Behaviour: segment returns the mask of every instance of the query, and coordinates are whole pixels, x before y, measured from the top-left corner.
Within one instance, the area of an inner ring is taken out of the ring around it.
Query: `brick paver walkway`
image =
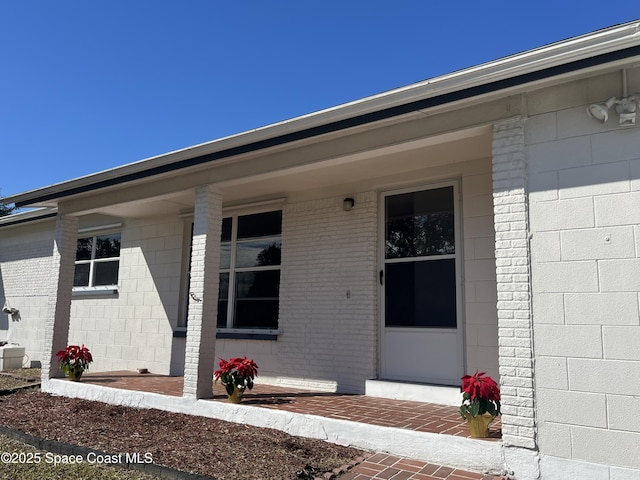
[[[347,473],[339,476],[340,480],[376,480],[380,479],[389,480],[499,480],[501,477],[495,477],[434,464],[427,463],[422,461],[398,457],[382,453],[378,453],[359,464]]]

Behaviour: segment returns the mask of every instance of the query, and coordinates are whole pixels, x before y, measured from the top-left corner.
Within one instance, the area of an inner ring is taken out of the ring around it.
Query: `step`
[[[377,380],[367,380],[365,386],[365,395],[375,397],[392,399],[396,400],[417,401],[452,406],[460,406],[462,400],[462,396],[459,387],[403,382],[375,379]]]

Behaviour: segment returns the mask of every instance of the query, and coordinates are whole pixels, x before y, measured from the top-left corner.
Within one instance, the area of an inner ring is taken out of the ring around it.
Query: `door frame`
[[[385,299],[385,284],[380,282],[380,272],[385,270],[386,214],[386,198],[390,196],[446,187],[453,187],[454,197],[454,226],[456,285],[456,324],[458,353],[457,358],[457,367],[458,377],[462,377],[465,372],[466,357],[465,340],[464,284],[463,263],[463,257],[462,206],[461,183],[460,178],[448,180],[442,180],[434,182],[422,183],[406,187],[380,191],[379,195],[378,224],[378,260],[377,264],[378,306],[378,378],[386,380],[395,380],[388,377],[385,368],[386,351],[385,332],[385,314],[386,310]],[[425,328],[405,328],[406,332],[417,331],[423,332]],[[452,329],[434,328],[429,330],[436,332],[450,331]],[[424,383],[437,383],[425,378]],[[386,282],[386,275],[382,282]]]

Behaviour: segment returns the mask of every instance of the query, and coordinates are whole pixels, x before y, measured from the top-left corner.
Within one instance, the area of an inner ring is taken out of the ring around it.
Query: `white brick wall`
[[[220,248],[222,221],[222,193],[210,184],[196,188],[191,264],[191,271],[189,293],[195,297],[190,300],[187,329],[184,374],[184,397],[207,398],[213,396],[211,385],[214,370],[216,341],[215,343],[219,280]]]
[[[527,152],[530,194],[532,278],[536,365],[536,391],[540,429],[539,447],[542,454],[574,460],[607,465],[604,478],[640,478],[637,448],[640,443],[640,425],[629,412],[637,411],[640,392],[640,356],[637,352],[640,338],[639,292],[640,252],[638,239],[640,216],[639,174],[640,156],[640,128],[618,128],[615,112],[607,124],[599,124],[585,115],[587,103],[603,100],[587,98],[586,93],[575,105],[559,112],[545,112],[527,121]],[[618,85],[611,81],[609,95],[619,95]]]
[[[342,208],[343,196],[288,204],[284,206],[282,235],[283,247],[280,293],[280,313],[279,326],[284,331],[277,341],[278,369],[272,372],[264,371],[266,375],[276,375],[283,382],[294,381],[340,391],[363,392],[365,380],[377,375],[377,252],[377,195],[374,191],[355,195],[355,209],[346,213]]]
[[[44,335],[42,359],[42,380],[46,383],[50,378],[63,376],[56,357],[56,353],[68,346],[71,301],[71,293],[73,282],[77,238],[78,218],[59,212],[56,221],[51,268],[49,275],[49,284],[47,290],[48,302],[44,325]]]
[[[498,323],[500,379],[502,402],[503,440],[504,446],[536,449],[533,379],[533,340],[531,334],[531,314],[530,257],[528,237],[529,220],[527,206],[526,166],[524,150],[524,135],[523,120],[518,117],[494,124],[493,161],[493,194],[496,237],[496,264],[498,303]]]

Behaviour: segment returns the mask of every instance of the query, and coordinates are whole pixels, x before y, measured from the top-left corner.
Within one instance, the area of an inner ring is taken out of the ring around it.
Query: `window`
[[[248,329],[277,329],[278,325],[281,252],[281,233],[282,211],[271,211],[246,215],[237,215],[223,218],[221,245],[220,277],[217,328]]]
[[[77,242],[74,282],[74,287],[94,287],[113,286],[117,285],[118,279],[119,260],[120,250],[120,233],[111,233],[79,238]]]

